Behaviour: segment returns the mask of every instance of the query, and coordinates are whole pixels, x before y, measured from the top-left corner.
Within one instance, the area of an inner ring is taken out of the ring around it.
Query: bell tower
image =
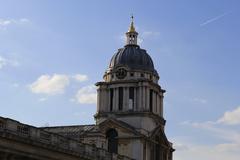
[[[135,30],[133,18],[134,18],[132,15],[131,20],[132,20],[129,28],[128,32],[126,32],[126,45],[137,45],[137,38],[138,34]]]
[[[146,50],[141,48],[137,43],[137,38],[138,34],[134,26],[134,21],[132,16],[129,29],[126,33],[126,45],[118,50],[112,57],[108,67],[103,76],[103,81],[96,83],[97,89],[97,111],[95,115],[96,123],[97,125],[101,126],[101,124],[112,119],[124,124],[132,129],[147,139],[148,140],[142,140],[138,142],[140,147],[141,153],[133,152],[129,156],[141,160],[156,160],[160,157],[164,157],[163,160],[171,160],[173,150],[164,133],[165,120],[163,114],[163,100],[165,92],[158,83],[160,77],[157,71],[155,70],[153,62]],[[137,142],[131,140],[130,144],[132,145]],[[122,139],[118,134],[118,140]],[[164,142],[165,148],[161,146]],[[124,150],[123,154],[125,154]]]
[[[160,123],[163,127],[165,123],[163,116],[163,98],[165,90],[162,89],[158,83],[159,77],[158,73],[154,68],[153,62],[151,58],[145,50],[140,48],[140,47],[137,43],[137,38],[138,34],[135,29],[133,20],[133,16],[128,32],[126,32],[126,45],[122,48],[118,49],[117,53],[114,54],[111,60],[108,68],[103,76],[104,80],[103,82],[99,82],[96,84],[98,88],[97,93],[98,97],[97,102],[97,113],[95,116],[97,123],[102,120],[108,117],[114,117],[118,119],[125,121],[138,128],[147,129],[151,129]],[[143,120],[144,119],[151,122],[153,124],[145,126]]]

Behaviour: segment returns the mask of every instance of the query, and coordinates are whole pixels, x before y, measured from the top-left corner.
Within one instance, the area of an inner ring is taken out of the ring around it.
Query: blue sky
[[[128,29],[131,14],[134,13],[136,26],[139,36],[140,46],[148,51],[160,76],[160,85],[167,90],[165,97],[164,116],[167,121],[166,132],[170,140],[174,143],[176,150],[174,156],[175,160],[203,159],[208,160],[240,160],[240,92],[239,88],[240,76],[239,71],[240,47],[239,43],[240,31],[239,11],[240,3],[236,0],[209,0],[196,1],[192,0],[170,1],[109,1],[105,0],[99,1],[86,1],[68,0],[56,1],[10,0],[6,1],[0,0],[0,116],[12,118],[35,126],[84,124],[95,123],[92,115],[96,112],[94,83],[102,80],[103,75],[113,54],[124,45],[124,34]]]

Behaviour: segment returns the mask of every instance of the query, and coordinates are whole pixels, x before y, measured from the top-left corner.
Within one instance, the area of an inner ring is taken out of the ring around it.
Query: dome
[[[155,69],[154,70],[154,65],[152,60],[150,56],[147,54],[146,50],[142,49],[137,45],[127,45],[123,48],[119,49],[117,53],[112,56],[109,67],[110,69],[114,69],[120,66],[125,66],[133,70],[140,70],[147,71],[155,73],[157,73]]]

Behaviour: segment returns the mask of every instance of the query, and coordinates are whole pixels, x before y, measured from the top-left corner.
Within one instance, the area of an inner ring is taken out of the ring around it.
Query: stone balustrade
[[[57,134],[48,132],[36,127],[20,123],[20,122],[7,118],[0,117],[0,137],[4,137],[10,139],[14,141],[24,141],[24,143],[27,143],[31,145],[40,146],[50,150],[59,151],[84,159],[88,159],[109,160],[132,160],[132,159],[125,156],[120,155],[112,153],[110,153],[106,150],[99,148],[96,147],[92,145],[82,143],[76,140],[68,138],[65,137]]]

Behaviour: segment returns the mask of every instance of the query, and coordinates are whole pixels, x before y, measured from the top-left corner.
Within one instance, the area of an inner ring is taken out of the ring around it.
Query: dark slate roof
[[[73,126],[63,126],[47,127],[42,127],[40,128],[46,131],[59,134],[65,136],[73,138],[77,138],[82,135],[86,133],[97,133],[99,131],[98,126],[94,125],[77,125]]]
[[[119,66],[126,66],[131,69],[142,70],[144,70],[156,73],[153,62],[151,58],[147,53],[146,50],[142,49],[137,45],[127,45],[123,48],[119,49],[117,53],[115,53],[111,59],[109,66],[109,68],[113,69]]]

